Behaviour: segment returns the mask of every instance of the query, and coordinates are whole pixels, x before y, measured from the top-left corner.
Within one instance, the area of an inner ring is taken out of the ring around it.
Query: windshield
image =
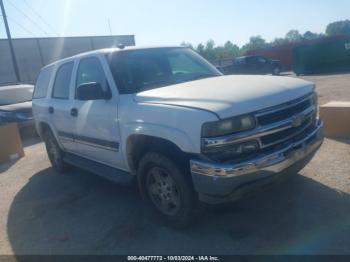
[[[136,93],[142,91],[185,82],[222,75],[217,69],[195,52],[187,48],[149,48],[151,49],[129,50],[115,52],[109,55],[109,59],[112,73],[120,93],[125,94]]]

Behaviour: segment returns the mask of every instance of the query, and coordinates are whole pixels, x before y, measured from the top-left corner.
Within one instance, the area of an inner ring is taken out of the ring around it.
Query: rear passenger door
[[[73,152],[76,150],[76,146],[74,142],[74,131],[75,127],[74,122],[75,119],[71,117],[70,111],[73,106],[74,101],[72,95],[73,85],[72,78],[72,74],[74,66],[74,61],[70,61],[59,65],[55,76],[50,99],[49,106],[47,109],[50,118],[50,122],[53,126],[59,141],[65,150]]]
[[[100,84],[103,90],[112,94],[111,99],[102,99],[82,101],[76,98],[74,106],[76,112],[75,131],[76,129],[75,141],[78,145],[79,155],[92,160],[115,167],[120,167],[122,159],[119,150],[119,145],[120,139],[118,123],[118,93],[116,88],[111,88],[114,84],[110,76],[109,81],[106,74],[108,66],[103,59],[98,56],[89,56],[81,59],[76,72],[76,76],[75,91],[81,84],[92,83],[96,83]]]

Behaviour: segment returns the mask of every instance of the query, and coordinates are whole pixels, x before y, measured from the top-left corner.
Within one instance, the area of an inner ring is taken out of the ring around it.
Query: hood
[[[32,101],[28,101],[26,102],[25,102],[13,104],[8,105],[0,106],[0,110],[7,111],[17,112],[28,113],[32,111]]]
[[[314,87],[313,83],[295,78],[274,76],[233,75],[228,75],[187,82],[146,91],[135,94],[134,98],[136,102],[164,104],[202,109],[210,111],[216,114],[221,118],[225,118],[243,114],[249,113],[287,102],[305,95],[313,91]]]

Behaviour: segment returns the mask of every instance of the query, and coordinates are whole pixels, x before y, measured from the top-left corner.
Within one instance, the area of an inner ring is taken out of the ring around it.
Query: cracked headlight
[[[246,116],[236,117],[231,118],[213,122],[208,122],[203,124],[202,129],[202,137],[214,137],[227,135],[247,130],[255,128],[256,124],[255,119],[253,116],[247,115]]]

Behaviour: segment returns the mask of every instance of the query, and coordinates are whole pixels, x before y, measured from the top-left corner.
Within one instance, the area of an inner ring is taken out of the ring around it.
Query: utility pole
[[[11,36],[8,24],[6,15],[5,10],[3,3],[3,0],[0,0],[0,4],[2,13],[2,15],[4,22],[7,36],[9,44],[11,54],[14,70],[16,77],[17,82],[20,82],[20,77],[17,62],[14,50]]]

